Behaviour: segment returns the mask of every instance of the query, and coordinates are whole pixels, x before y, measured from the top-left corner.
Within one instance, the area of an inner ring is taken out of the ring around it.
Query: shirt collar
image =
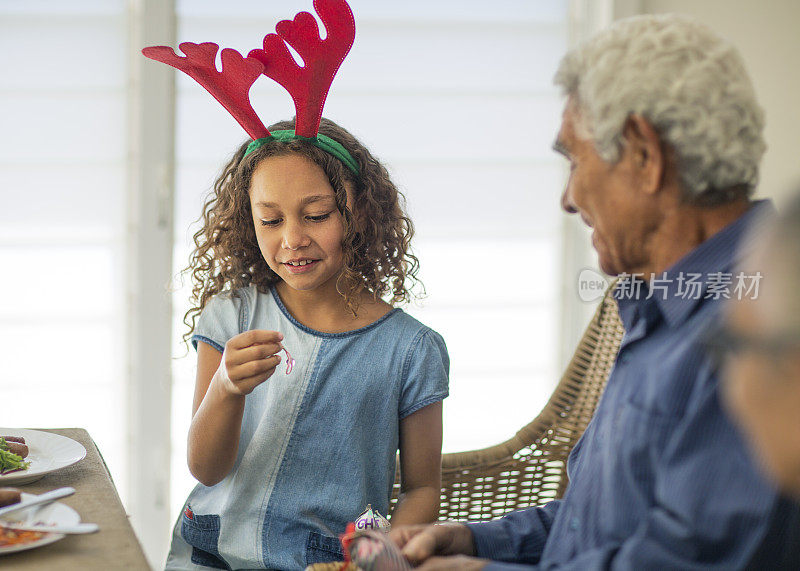
[[[725,274],[732,273],[738,261],[763,232],[767,221],[775,214],[775,207],[770,200],[760,200],[754,202],[744,214],[690,252],[654,280],[652,296],[648,299],[649,290],[646,283],[641,283],[641,295],[633,296],[629,299],[618,298],[620,316],[627,331],[639,315],[648,316],[654,312],[646,309],[658,309],[670,327],[675,327],[684,322],[700,302],[704,300],[709,282],[709,274],[720,273]],[[682,288],[687,288],[686,279],[701,274],[699,279],[702,283],[700,295],[689,297],[681,296]],[[636,280],[640,278],[625,275],[617,286],[618,291],[624,280]],[[739,244],[746,235],[748,239],[743,248],[739,248]],[[631,282],[626,282],[629,289]]]

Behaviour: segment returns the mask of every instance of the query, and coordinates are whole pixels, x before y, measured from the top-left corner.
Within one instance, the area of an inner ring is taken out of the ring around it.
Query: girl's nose
[[[293,250],[297,250],[310,244],[310,237],[306,234],[301,226],[297,224],[286,224],[282,239],[282,248]]]

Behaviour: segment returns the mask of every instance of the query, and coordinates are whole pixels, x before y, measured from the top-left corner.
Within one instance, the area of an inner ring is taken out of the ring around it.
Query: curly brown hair
[[[304,140],[271,141],[245,157],[249,140],[241,145],[223,169],[205,203],[200,218],[204,224],[193,236],[195,247],[184,272],[190,272],[192,283],[191,307],[183,317],[189,331],[183,336],[186,341],[194,330],[197,318],[212,297],[226,290],[234,291],[252,284],[263,293],[281,278],[268,267],[257,244],[249,197],[251,179],[259,163],[268,157],[297,153],[308,158],[323,169],[334,190],[336,205],[344,220],[343,268],[336,285],[350,312],[357,314],[361,294],[366,291],[375,299],[386,298],[392,304],[410,301],[413,295],[407,281],[416,285],[419,263],[408,247],[414,232],[412,223],[403,210],[405,198],[390,179],[387,169],[349,132],[332,121],[323,118],[318,132],[341,143],[358,163],[358,177],[335,157]],[[294,129],[294,120],[279,122],[269,127],[270,131]],[[352,187],[353,213],[347,206],[346,181]]]

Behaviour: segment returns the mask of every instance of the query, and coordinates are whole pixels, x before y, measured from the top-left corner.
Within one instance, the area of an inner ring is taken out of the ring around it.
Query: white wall
[[[711,27],[734,44],[741,52],[753,80],[759,100],[766,113],[765,135],[768,147],[764,160],[758,196],[774,198],[779,206],[795,191],[800,191],[800,107],[797,102],[800,91],[800,1],[790,0],[641,0],[641,8],[644,13],[676,12],[693,16]]]

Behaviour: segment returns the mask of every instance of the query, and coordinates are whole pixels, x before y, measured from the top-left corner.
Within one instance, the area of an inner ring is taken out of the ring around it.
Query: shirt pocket
[[[600,497],[614,499],[614,509],[605,510],[598,520],[605,533],[620,540],[633,533],[642,516],[655,502],[654,494],[655,474],[666,444],[678,418],[664,415],[636,403],[628,401],[621,404],[615,411],[598,463],[602,471],[602,476],[598,481],[599,487],[596,491]]]
[[[679,418],[675,416],[669,416],[630,400],[620,405],[616,412],[610,431],[610,452],[616,452],[609,457],[616,458],[622,462],[617,468],[628,471],[634,468],[651,470],[660,457],[667,440]]]
[[[308,537],[306,549],[306,565],[310,565],[316,563],[323,563],[344,560],[344,556],[340,541],[337,537],[327,536],[315,531],[310,531]]]
[[[181,534],[184,539],[192,548],[191,561],[195,564],[213,568],[230,570],[231,568],[219,555],[218,546],[220,530],[220,515],[205,515],[193,513],[190,518],[184,510],[182,517]]]

